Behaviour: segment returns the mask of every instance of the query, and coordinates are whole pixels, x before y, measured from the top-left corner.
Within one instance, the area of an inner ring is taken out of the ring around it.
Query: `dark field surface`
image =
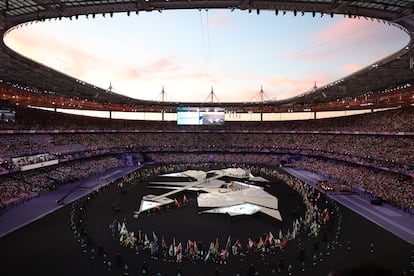
[[[128,275],[140,275],[144,261],[149,265],[149,275],[175,275],[179,266],[183,275],[248,275],[250,266],[253,266],[258,275],[288,275],[288,266],[292,265],[292,275],[326,275],[334,269],[353,264],[372,262],[393,270],[398,275],[413,275],[410,265],[413,254],[413,246],[344,207],[323,199],[323,204],[334,212],[334,223],[329,227],[323,226],[318,239],[308,237],[307,233],[300,233],[295,240],[290,240],[282,253],[278,248],[275,253],[248,252],[244,257],[231,255],[226,263],[199,260],[193,261],[185,259],[179,265],[170,256],[165,258],[159,254],[157,259],[152,259],[148,250],[136,250],[120,245],[118,233],[114,237],[109,226],[114,220],[126,222],[129,231],[134,231],[137,237],[139,230],[153,240],[152,232],[155,232],[160,241],[163,236],[168,246],[175,240],[177,244],[181,242],[184,249],[188,240],[195,240],[199,245],[207,247],[213,241],[218,240],[222,249],[230,235],[232,245],[237,240],[241,241],[245,252],[248,238],[255,240],[263,234],[271,231],[277,238],[280,228],[284,233],[292,227],[292,221],[305,213],[305,208],[299,195],[284,184],[273,181],[264,188],[279,199],[279,208],[284,222],[280,222],[263,215],[258,215],[233,218],[224,215],[198,214],[195,193],[188,192],[189,204],[179,208],[172,208],[148,215],[143,213],[137,220],[132,217],[132,212],[138,210],[142,194],[160,194],[165,191],[146,188],[146,182],[136,182],[126,186],[123,193],[116,185],[108,186],[75,203],[65,207],[0,239],[0,252],[1,275],[125,275],[124,265],[128,264]],[[75,236],[74,231],[83,232],[84,243]],[[275,274],[271,272],[281,266],[283,270]],[[177,199],[181,199],[184,194],[177,194]],[[299,258],[301,250],[305,260]],[[113,207],[118,208],[117,212],[112,211]],[[108,260],[112,264],[108,270]],[[106,253],[101,254],[100,248]],[[122,265],[118,264],[121,258]]]

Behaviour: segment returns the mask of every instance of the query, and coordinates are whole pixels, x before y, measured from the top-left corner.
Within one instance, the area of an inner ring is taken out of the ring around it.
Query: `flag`
[[[216,239],[215,248],[215,252],[218,252],[219,250],[219,242],[217,237]]]
[[[129,232],[125,238],[124,243],[125,246],[128,246],[132,248],[135,245],[136,239],[134,236],[134,232],[130,232],[130,234]]]
[[[251,250],[253,248],[254,244],[253,239],[252,241],[249,237],[248,242],[248,248]]]
[[[226,260],[227,256],[227,251],[223,249],[220,254],[221,260],[224,262]]]
[[[231,243],[231,236],[229,235],[226,243],[225,250],[226,251],[228,251],[229,247],[230,249]]]
[[[279,240],[283,240],[283,235],[281,229],[279,231]]]
[[[195,254],[198,254],[198,249],[196,241],[194,241],[194,250]]]
[[[190,247],[193,247],[194,246],[194,242],[193,242],[190,240],[188,240],[188,243]]]
[[[158,244],[156,243],[158,242],[150,242],[149,249],[150,247],[151,253],[152,254],[153,254],[157,252],[159,248]]]
[[[122,226],[120,230],[120,234],[123,235],[127,234],[127,232],[128,232],[124,221],[122,224]]]
[[[238,240],[237,240],[234,245],[235,246],[240,247],[238,248],[242,249],[242,245],[240,241]]]
[[[172,257],[173,255],[174,257],[174,249],[173,244],[171,244],[168,252],[170,254],[168,255]]]
[[[263,243],[264,243],[264,246],[270,245],[269,236],[270,235],[266,234],[265,239]]]
[[[186,254],[192,254],[191,243],[191,242],[189,239],[186,245],[185,255]]]
[[[158,242],[158,238],[153,230],[152,235],[153,233],[153,238],[154,242]]]
[[[327,212],[324,218],[325,221],[329,221],[330,219],[329,213]]]
[[[269,243],[272,244],[273,244],[274,240],[274,237],[272,233],[270,231],[268,236],[269,238]]]
[[[138,242],[141,242],[142,241],[141,230],[139,230],[138,233]]]
[[[166,249],[167,247],[166,243],[164,239],[164,236],[162,236],[162,238],[161,245],[163,249]]]
[[[204,262],[206,262],[209,258],[211,251],[209,250],[206,255],[204,259]]]
[[[263,242],[262,238],[260,238],[258,243],[257,246],[258,249],[261,249],[263,246],[264,245]]]
[[[295,239],[298,229],[298,227],[297,220],[293,222],[293,228],[292,235],[293,239]]]
[[[209,252],[210,252],[214,253],[215,251],[215,247],[214,242],[211,242],[209,248]]]
[[[286,234],[285,239],[291,239],[291,236],[290,229],[288,229]]]

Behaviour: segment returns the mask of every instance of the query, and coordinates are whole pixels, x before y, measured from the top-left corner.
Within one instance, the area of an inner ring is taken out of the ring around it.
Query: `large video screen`
[[[177,124],[180,125],[223,125],[224,123],[225,112],[224,108],[219,108],[197,107],[177,107]]]

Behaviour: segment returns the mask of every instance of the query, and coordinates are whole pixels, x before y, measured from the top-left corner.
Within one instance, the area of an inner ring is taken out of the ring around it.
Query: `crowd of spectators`
[[[213,163],[232,164],[236,165],[245,164],[255,164],[260,165],[279,166],[280,162],[279,158],[275,157],[274,155],[266,154],[248,153],[244,154],[236,153],[217,153],[213,154],[205,153],[152,153],[147,156],[156,163],[171,164],[178,164],[182,163],[186,164],[191,163]]]
[[[210,130],[211,128],[225,130],[241,129],[254,130],[309,131],[349,131],[384,132],[414,132],[414,107],[411,106],[392,110],[382,111],[350,116],[333,118],[289,121],[266,121],[260,122],[254,121],[248,122],[226,121],[224,125],[204,126],[177,126],[176,121],[149,121],[129,120],[98,118],[79,116],[61,113],[20,107],[16,107],[16,123],[13,124],[0,122],[0,129],[15,129],[38,130],[52,129],[57,130],[70,129],[74,130],[85,129],[103,130],[124,129],[128,130],[147,129],[167,129],[171,130],[184,129],[188,130],[195,129],[199,129]]]
[[[299,168],[315,172],[329,178],[343,183],[358,191],[363,191],[375,197],[379,197],[388,203],[395,206],[407,210],[411,209],[414,212],[414,199],[412,195],[414,194],[414,178],[406,177],[397,174],[376,169],[359,166],[353,164],[326,159],[314,158],[306,158],[306,159],[298,161],[294,164]]]
[[[191,162],[244,163],[279,165],[282,155],[300,155],[311,157],[330,158],[329,163],[325,163],[326,174],[331,174],[330,170],[338,170],[345,175],[336,177],[350,184],[356,184],[396,204],[413,207],[411,202],[406,198],[414,185],[401,175],[401,180],[396,181],[390,175],[399,175],[378,171],[374,174],[372,167],[385,167],[406,176],[414,173],[414,136],[406,132],[414,132],[414,106],[387,111],[346,117],[328,119],[282,122],[228,122],[223,126],[177,126],[175,122],[126,121],[84,117],[29,109],[16,109],[16,123],[12,125],[16,130],[34,129],[51,131],[47,133],[0,133],[0,171],[11,170],[10,174],[2,177],[1,189],[18,186],[16,183],[40,183],[40,190],[44,190],[52,179],[59,182],[68,181],[67,177],[73,175],[83,177],[82,173],[89,170],[81,168],[68,169],[61,167],[57,170],[52,170],[41,176],[43,169],[30,172],[22,181],[16,180],[26,172],[18,172],[20,167],[33,162],[35,156],[47,156],[47,160],[56,158],[61,161],[120,153],[145,153],[149,159],[164,163]],[[10,188],[9,195],[0,201],[6,201],[23,191],[33,191],[38,188],[28,189],[22,184],[22,189]],[[357,165],[346,165],[355,170],[352,179],[353,183],[349,182],[348,168],[339,167],[345,163],[332,160],[346,161]],[[60,129],[79,129],[92,130],[97,132],[78,133],[74,132],[60,133],[53,131]],[[305,163],[308,169],[319,171],[324,170],[310,167],[314,158],[308,158]],[[0,128],[5,127],[10,128],[10,124],[5,125],[0,123]],[[84,167],[89,162],[79,161]],[[48,181],[43,180],[47,174]],[[373,184],[367,180],[372,178]],[[364,133],[356,133],[352,131],[359,131]],[[393,187],[393,192],[388,190]]]
[[[221,152],[269,152],[277,154],[287,153],[323,156],[335,159],[340,159],[358,163],[366,163],[375,166],[383,166],[406,172],[414,172],[414,164],[411,159],[414,154],[414,136],[372,135],[348,134],[349,135],[306,133],[278,133],[256,132],[252,133],[242,132],[222,132],[213,130],[207,133],[203,132],[162,132],[116,133],[108,132],[104,133],[64,134],[47,134],[47,144],[40,144],[37,153],[50,154],[48,159],[61,158],[68,155],[73,156],[79,153],[102,154],[114,152],[125,152],[129,151],[146,152]],[[6,144],[1,151],[0,158],[6,160],[12,156],[21,157],[29,154],[24,147],[16,147]],[[63,154],[52,150],[59,146],[62,151],[67,147],[80,150]],[[27,137],[31,137],[26,142],[30,143],[34,138],[24,134],[18,139],[22,141]],[[4,134],[3,136],[19,137],[20,134]],[[46,140],[40,138],[43,134],[31,134],[40,140]],[[15,163],[8,162],[9,167],[16,167]],[[22,161],[33,159],[25,157]],[[48,148],[51,143],[55,146]]]
[[[52,160],[57,159],[57,157],[51,154],[47,153],[43,153],[35,155],[27,156],[12,158],[12,162],[15,167],[21,167],[30,164],[34,164],[46,162]]]
[[[108,156],[98,158],[84,159],[63,163],[59,165],[33,170],[3,175],[0,176],[0,205],[5,205],[22,199],[28,197],[56,189],[57,186],[66,183],[74,182],[97,173],[111,168],[123,166],[123,162],[114,157]]]

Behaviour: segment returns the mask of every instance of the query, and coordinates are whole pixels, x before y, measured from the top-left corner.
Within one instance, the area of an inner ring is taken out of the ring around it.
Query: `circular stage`
[[[74,208],[78,214],[75,218],[83,217],[84,221],[77,226],[85,230],[87,247],[94,247],[105,252],[107,260],[111,260],[111,266],[104,269],[120,269],[136,275],[146,266],[154,274],[170,275],[179,268],[185,275],[212,275],[212,273],[227,275],[245,274],[252,270],[264,275],[281,270],[286,271],[290,265],[292,271],[300,271],[312,268],[314,261],[318,262],[336,235],[335,206],[316,191],[307,199],[320,208],[320,214],[329,209],[330,220],[329,224],[322,223],[323,218],[314,218],[320,225],[318,236],[311,233],[310,225],[304,226],[307,209],[301,194],[279,179],[263,175],[269,182],[257,182],[225,176],[221,178],[225,183],[242,182],[260,188],[278,199],[278,209],[282,217],[282,221],[262,213],[247,215],[231,216],[227,214],[201,213],[197,203],[197,197],[202,191],[183,190],[169,197],[180,203],[179,208],[175,203],[146,211],[134,217],[134,212],[139,209],[141,199],[146,195],[160,195],[166,192],[163,188],[151,188],[150,182],[171,181],[165,177],[154,176],[129,182],[120,187],[116,184],[97,193],[81,203],[84,209],[79,212],[79,205]],[[191,179],[184,177],[176,177],[172,180],[191,184]],[[171,254],[171,246],[175,249],[180,248],[181,257],[175,252]],[[217,251],[211,250],[212,245]]]

